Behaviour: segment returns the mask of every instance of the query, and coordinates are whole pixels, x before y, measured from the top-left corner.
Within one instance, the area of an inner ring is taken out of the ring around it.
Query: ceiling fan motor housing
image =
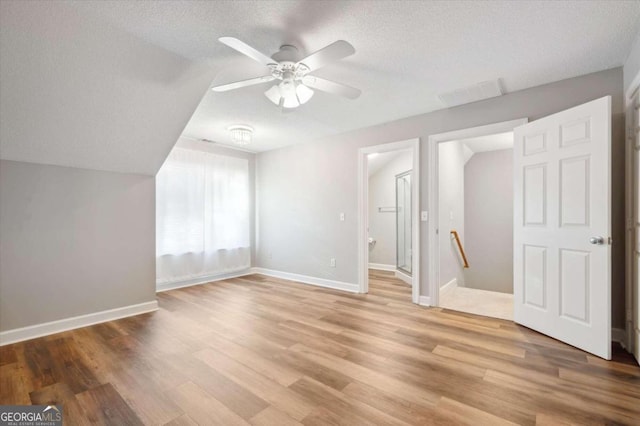
[[[271,58],[278,62],[269,65],[272,76],[283,81],[294,80],[299,80],[310,71],[306,65],[297,62],[299,59],[298,49],[292,45],[283,45],[278,52],[271,56]]]

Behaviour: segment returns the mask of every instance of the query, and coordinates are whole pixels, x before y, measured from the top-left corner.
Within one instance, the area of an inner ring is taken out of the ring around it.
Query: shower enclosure
[[[411,215],[412,209],[412,197],[411,182],[412,170],[396,175],[396,238],[397,242],[396,255],[396,268],[410,275],[412,272],[412,219]]]

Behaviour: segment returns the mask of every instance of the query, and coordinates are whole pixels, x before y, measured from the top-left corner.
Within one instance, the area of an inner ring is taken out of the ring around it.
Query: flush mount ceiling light
[[[234,125],[227,128],[230,133],[232,142],[239,145],[246,145],[250,143],[252,139],[253,129],[252,127],[245,125]]]
[[[219,41],[258,62],[268,68],[268,75],[216,86],[211,89],[217,92],[223,92],[249,86],[280,80],[280,82],[267,90],[264,95],[276,105],[288,109],[296,108],[310,100],[314,93],[314,89],[352,99],[358,98],[362,94],[360,90],[343,84],[321,78],[309,74],[316,70],[355,53],[353,46],[344,40],[337,41],[301,59],[296,47],[291,45],[284,45],[271,58],[243,42],[233,37],[220,37]]]

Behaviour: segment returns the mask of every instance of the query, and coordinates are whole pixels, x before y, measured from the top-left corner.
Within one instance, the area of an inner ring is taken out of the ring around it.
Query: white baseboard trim
[[[368,266],[369,269],[381,270],[386,271],[395,271],[396,269],[395,265],[382,264],[378,263],[369,263]]]
[[[97,312],[29,326],[0,332],[0,346],[6,345],[62,332],[118,319],[155,311],[159,308],[156,300],[138,304]]]
[[[395,277],[401,280],[409,285],[412,285],[413,283],[412,277],[409,275],[399,270],[395,270]]]
[[[431,306],[430,296],[419,296],[419,301],[418,303],[419,305],[428,307]]]
[[[249,275],[253,273],[250,267],[239,271],[222,274],[212,275],[177,282],[158,284],[156,288],[156,292],[162,292],[175,289],[204,284],[217,281]]]
[[[627,334],[625,330],[624,329],[616,328],[612,328],[612,330],[611,337],[613,342],[615,342],[620,343],[623,347],[623,348],[627,349]]]
[[[359,293],[359,287],[357,284],[331,280],[315,277],[280,271],[257,267],[251,268],[252,273],[299,282],[312,285],[355,293]]]
[[[440,297],[441,297],[445,294],[452,291],[458,286],[457,282],[457,278],[453,278],[453,279],[440,288]]]

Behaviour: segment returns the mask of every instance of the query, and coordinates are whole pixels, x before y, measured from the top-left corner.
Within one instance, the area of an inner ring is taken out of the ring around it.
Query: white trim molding
[[[612,328],[611,337],[612,341],[615,342],[620,343],[623,347],[623,348],[627,349],[627,335],[625,330],[624,329],[616,328]]]
[[[418,304],[422,306],[429,307],[431,306],[431,301],[430,297],[426,296],[420,296],[419,298],[419,302]]]
[[[413,285],[413,280],[412,275],[410,275],[400,270],[395,270],[395,277],[409,285]]]
[[[429,136],[427,145],[428,153],[428,165],[427,169],[429,186],[428,191],[428,210],[429,214],[428,229],[428,262],[429,267],[428,274],[428,281],[429,295],[433,306],[439,306],[440,281],[439,272],[439,245],[438,234],[439,222],[438,213],[439,209],[438,150],[438,143],[474,137],[486,136],[511,131],[516,127],[528,123],[527,118],[513,120],[447,132]]]
[[[420,214],[420,186],[421,182],[420,173],[420,138],[415,138],[372,146],[361,147],[358,151],[358,271],[358,293],[368,293],[368,267],[369,263],[368,240],[368,230],[369,226],[368,213],[368,154],[375,153],[391,152],[401,150],[411,150],[413,155],[412,176],[412,284],[412,303],[419,303],[420,279]]]
[[[247,268],[239,271],[222,274],[205,276],[183,281],[168,283],[158,284],[156,288],[156,293],[181,288],[210,283],[227,279],[240,277],[252,274],[253,273],[251,268]]]
[[[440,287],[440,296],[449,292],[453,291],[458,286],[457,282],[457,278],[453,278],[453,279],[444,285]]]
[[[257,267],[251,268],[252,273],[264,275],[276,278],[284,279],[306,284],[354,293],[358,293],[359,289],[358,284],[338,281],[315,277],[280,271]]]
[[[0,346],[6,345],[36,338],[106,322],[150,312],[158,311],[158,302],[154,300],[148,302],[77,316],[25,327],[0,332]]]
[[[386,271],[395,271],[396,269],[395,265],[382,264],[378,263],[368,263],[368,268],[370,269]]]

